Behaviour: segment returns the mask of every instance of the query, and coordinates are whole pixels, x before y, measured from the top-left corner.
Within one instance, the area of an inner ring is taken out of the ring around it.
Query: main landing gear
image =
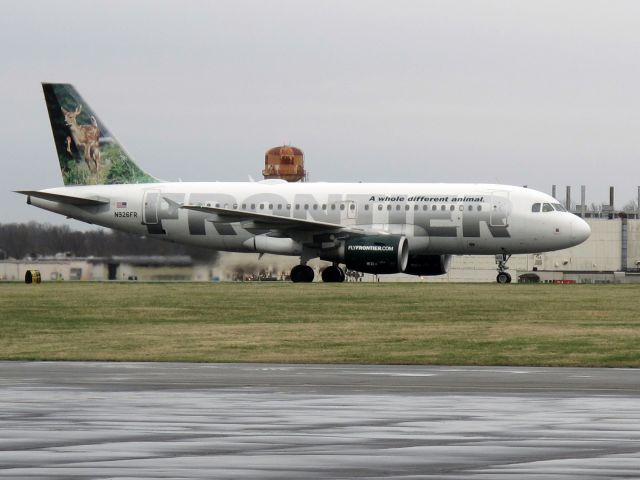
[[[314,277],[314,270],[306,264],[301,264],[296,266],[291,270],[290,277],[291,281],[295,283],[299,283],[303,282],[308,283],[313,281]],[[337,283],[344,282],[346,277],[344,271],[337,265],[333,265],[324,269],[321,275],[323,282],[330,283]]]
[[[314,270],[306,264],[301,264],[292,268],[290,275],[291,281],[295,283],[303,282],[308,283],[313,281],[314,277]]]
[[[511,255],[509,254],[496,254],[495,259],[497,264],[498,274],[496,278],[497,282],[501,284],[511,283],[512,279],[511,275],[506,271],[508,268],[506,264],[509,259]]]
[[[323,282],[329,283],[334,282],[344,282],[346,277],[344,271],[337,265],[333,265],[324,269],[321,274]]]

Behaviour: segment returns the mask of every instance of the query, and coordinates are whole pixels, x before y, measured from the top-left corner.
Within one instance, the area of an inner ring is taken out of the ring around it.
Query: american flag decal
[[[126,208],[127,206],[127,202],[117,202],[116,204],[116,208]]]

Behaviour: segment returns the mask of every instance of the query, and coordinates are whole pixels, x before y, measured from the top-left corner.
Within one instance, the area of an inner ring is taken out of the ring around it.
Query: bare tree
[[[23,258],[28,255],[52,255],[62,252],[67,252],[75,256],[148,255],[188,255],[197,260],[211,262],[217,260],[218,252],[208,249],[171,243],[156,239],[138,236],[110,230],[100,230],[84,232],[71,230],[67,225],[59,226],[32,222],[24,224],[0,224],[0,250],[4,251],[8,257],[17,258]]]
[[[638,211],[638,204],[636,200],[632,200],[626,203],[622,210],[625,212],[630,213],[634,213]]]

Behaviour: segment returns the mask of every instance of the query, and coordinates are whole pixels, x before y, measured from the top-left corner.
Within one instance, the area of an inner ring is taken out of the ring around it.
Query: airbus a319
[[[306,263],[315,257],[332,263],[320,274],[324,282],[342,282],[346,278],[342,265],[351,270],[376,274],[403,273],[420,276],[447,274],[452,255],[495,255],[497,259],[497,282],[511,282],[506,263],[511,254],[537,253],[568,248],[584,242],[590,236],[590,228],[585,221],[569,212],[551,196],[529,188],[492,184],[425,183],[357,183],[287,182],[279,180],[252,182],[167,182],[158,180],[140,168],[72,85],[45,83],[43,87],[64,187],[18,191],[26,196],[29,204],[78,220],[136,234],[224,251],[296,256],[301,261],[291,271],[292,282],[312,282],[315,271]]]

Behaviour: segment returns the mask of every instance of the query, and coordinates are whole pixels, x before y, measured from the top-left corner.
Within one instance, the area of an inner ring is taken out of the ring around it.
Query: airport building
[[[101,281],[105,280],[134,281],[196,281],[285,280],[292,266],[298,263],[297,258],[271,255],[265,255],[260,259],[254,254],[221,253],[219,261],[215,265],[197,264],[188,256],[123,256],[78,258],[62,254],[51,257],[0,260],[0,281],[22,281],[27,270],[40,270],[43,281],[74,280]],[[508,264],[514,280],[524,274],[533,273],[542,281],[572,280],[581,283],[593,283],[600,282],[615,283],[640,281],[640,219],[618,218],[585,218],[592,230],[591,236],[585,243],[569,249],[538,254],[514,255]],[[409,275],[363,275],[359,281],[418,281],[441,282],[451,281],[470,282],[494,282],[496,274],[495,258],[491,256],[454,256],[448,274],[435,277],[417,277]],[[316,271],[316,278],[327,263],[313,260],[310,264]]]
[[[513,255],[507,264],[515,282],[522,275],[532,274],[541,282],[613,283],[640,282],[640,220],[621,218],[586,218],[592,230],[591,236],[584,244],[568,249],[538,254],[520,255]],[[419,277],[402,274],[376,276],[371,274],[365,274],[357,277],[357,281],[460,282],[495,282],[497,272],[495,258],[491,256],[470,256],[453,256],[449,272],[445,275],[433,277]],[[242,280],[257,275],[271,279],[281,279],[297,262],[297,258],[266,255],[259,261],[256,255],[223,253],[214,269],[218,277],[223,280]],[[316,261],[309,262],[316,272],[316,279],[320,278],[318,273],[329,263]],[[347,281],[356,280],[356,276],[348,277]]]
[[[20,260],[12,259],[7,259],[0,261],[0,281],[24,281],[27,271],[39,270],[42,281],[106,281],[110,280],[119,281],[210,281],[214,276],[211,266],[195,263],[190,256],[183,255],[175,256],[123,256],[101,257],[74,257],[67,254],[59,254],[54,256],[40,257],[28,257]]]
[[[609,283],[640,282],[640,214],[637,201],[632,209],[619,210],[615,208],[613,186],[609,191],[609,204],[586,206],[586,189],[583,185],[581,189],[581,203],[576,205],[572,202],[570,186],[566,190],[566,196],[560,201],[575,214],[584,218],[591,227],[591,236],[585,243],[569,249],[538,254],[514,255],[507,264],[516,282],[523,274],[527,280],[536,279],[543,282]],[[419,277],[401,274],[387,275],[347,275],[347,281],[370,281],[481,282],[495,282],[496,272],[495,258],[491,256],[453,256],[449,273],[434,277]],[[297,262],[297,258],[264,255],[260,261],[254,255],[223,253],[215,269],[218,277],[224,280],[236,280],[253,276],[280,280]],[[314,269],[318,280],[319,273],[328,263],[313,260],[310,264]],[[556,187],[552,186],[552,195],[558,199]],[[637,193],[640,199],[640,186]]]

